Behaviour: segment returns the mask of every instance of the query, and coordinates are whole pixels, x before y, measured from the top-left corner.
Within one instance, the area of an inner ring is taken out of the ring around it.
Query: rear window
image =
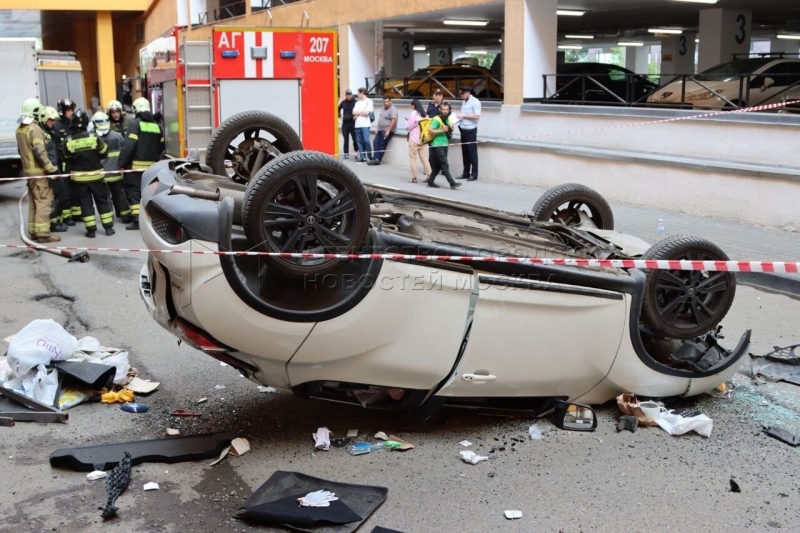
[[[747,59],[736,60],[721,64],[702,72],[695,77],[699,80],[706,81],[729,81],[742,75],[751,74],[775,60],[768,58],[753,58]]]

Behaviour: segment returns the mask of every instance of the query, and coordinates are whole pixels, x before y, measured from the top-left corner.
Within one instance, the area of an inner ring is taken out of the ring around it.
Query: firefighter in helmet
[[[31,98],[24,101],[22,107],[22,114],[18,120],[19,126],[16,131],[16,137],[24,176],[32,178],[26,180],[30,197],[28,223],[28,231],[31,237],[41,243],[49,243],[61,241],[60,237],[56,235],[51,235],[50,220],[53,198],[53,193],[49,179],[45,174],[57,174],[58,168],[50,162],[46,149],[46,142],[43,130],[38,126],[37,122],[41,104],[38,99]]]
[[[71,119],[71,131],[64,144],[63,150],[67,168],[70,173],[74,191],[78,194],[83,221],[86,229],[86,237],[92,238],[96,237],[97,223],[94,206],[96,204],[100,219],[107,235],[113,235],[113,210],[111,206],[109,191],[104,180],[104,169],[102,161],[106,157],[108,148],[95,132],[87,132],[89,117],[81,110],[76,110]]]
[[[124,140],[121,134],[111,129],[113,127],[108,115],[102,112],[98,112],[93,115],[92,120],[94,130],[107,146],[108,150],[103,165],[105,171],[104,180],[110,191],[113,205],[117,217],[127,224],[132,222],[131,210],[124,191],[123,174],[119,172],[118,158]]]
[[[141,179],[144,171],[160,159],[165,150],[165,142],[163,133],[160,126],[154,119],[150,109],[150,103],[146,98],[140,97],[132,103],[135,117],[128,127],[126,140],[120,155],[119,162],[120,169],[130,169],[134,171],[125,174],[123,179],[125,186],[125,191],[131,210],[133,221],[125,227],[129,230],[139,230],[138,220],[141,197]]]
[[[111,100],[107,106],[107,111],[110,121],[110,129],[125,137],[127,131],[127,127],[130,121],[127,117],[122,105],[118,100]]]
[[[71,130],[71,119],[76,109],[76,105],[74,101],[69,98],[63,98],[57,102],[56,110],[61,119],[55,123],[55,129],[58,144],[61,150],[65,141]],[[71,180],[66,182],[69,192],[71,215],[64,222],[69,226],[75,226],[81,219],[80,203],[76,193],[73,189]],[[63,152],[62,154],[62,172],[65,172]]]
[[[71,218],[69,177],[55,177],[50,180],[54,198],[51,216],[51,232],[65,232],[68,228],[64,221]],[[59,146],[58,137],[54,127],[60,117],[54,107],[41,106],[39,116],[39,124],[44,134],[47,155],[50,161],[60,172],[63,166],[61,152]]]

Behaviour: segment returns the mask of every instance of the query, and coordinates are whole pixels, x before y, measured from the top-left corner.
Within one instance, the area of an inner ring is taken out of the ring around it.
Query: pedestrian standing
[[[69,183],[69,177],[53,177],[50,182],[54,197],[51,213],[51,223],[50,228],[51,232],[66,232],[68,228],[64,221],[71,218],[71,203]],[[46,150],[49,159],[60,174],[63,167],[61,153],[55,128],[55,122],[60,118],[54,107],[41,106],[39,116],[39,125],[44,133]]]
[[[118,163],[121,170],[130,168],[133,172],[124,173],[123,182],[126,196],[131,209],[132,222],[126,225],[126,230],[139,230],[139,213],[141,198],[141,181],[143,172],[160,159],[165,150],[165,142],[162,130],[155,121],[151,113],[149,100],[140,96],[133,103],[134,119],[129,125],[126,139],[120,154]]]
[[[459,90],[462,101],[460,113],[455,116],[459,121],[459,128],[461,140],[463,171],[461,175],[458,179],[465,179],[469,181],[476,181],[478,178],[478,157],[477,134],[478,122],[481,115],[481,104],[479,100],[471,94],[472,87],[468,86],[461,86]]]
[[[40,243],[49,243],[61,241],[59,236],[51,234],[51,212],[53,200],[53,194],[49,179],[44,174],[54,174],[59,171],[50,161],[47,154],[44,134],[42,130],[36,123],[41,104],[37,99],[28,99],[23,102],[21,115],[17,122],[20,124],[15,133],[23,171],[25,177],[43,176],[26,180],[28,190],[30,198],[29,204],[28,231],[30,237]]]
[[[455,189],[462,185],[454,180],[449,170],[448,153],[449,138],[448,135],[452,130],[450,118],[450,105],[444,101],[440,107],[440,115],[433,118],[430,127],[430,132],[434,137],[431,142],[436,164],[432,166],[432,172],[430,176],[426,181],[428,187],[439,188],[434,182],[440,170],[445,177],[450,185],[450,189]]]
[[[88,116],[81,110],[77,110],[71,117],[71,131],[65,142],[63,150],[67,168],[72,175],[73,186],[79,197],[81,210],[81,216],[86,229],[85,237],[96,238],[97,222],[95,214],[95,204],[106,235],[114,235],[113,222],[113,210],[111,206],[109,192],[103,178],[103,166],[102,161],[106,156],[108,148],[95,132],[87,131],[89,120]]]
[[[351,89],[347,89],[345,93],[345,99],[340,102],[338,108],[339,116],[342,121],[341,130],[344,141],[343,145],[344,151],[342,159],[349,159],[349,153],[350,139],[352,138],[354,151],[358,152],[358,147],[356,138],[355,119],[353,112],[356,102]]]
[[[366,88],[358,88],[358,100],[355,104],[353,114],[355,118],[355,123],[356,139],[358,155],[355,160],[360,163],[365,162],[373,157],[370,145],[370,134],[371,116],[373,116],[374,108],[372,101],[367,97]]]
[[[405,129],[409,132],[408,139],[409,162],[412,177],[410,183],[418,183],[417,176],[417,157],[419,157],[422,166],[425,173],[426,181],[431,176],[431,168],[428,158],[428,149],[421,143],[420,136],[421,130],[419,121],[427,116],[419,99],[414,99],[411,103],[412,110],[410,115],[406,118]]]
[[[60,120],[56,122],[55,127],[59,149],[62,150],[65,140],[70,133],[71,119],[76,109],[76,105],[74,101],[69,98],[64,98],[58,101],[56,108]],[[81,216],[80,203],[77,194],[73,189],[71,180],[67,180],[66,183],[69,190],[69,201],[71,212],[71,216],[65,221],[68,226],[74,226],[81,221]],[[61,172],[65,172],[64,155],[62,151],[61,157],[62,165]]]
[[[125,224],[133,222],[130,206],[125,193],[123,181],[123,174],[119,172],[118,160],[124,140],[120,133],[111,130],[111,124],[109,116],[102,112],[98,112],[92,118],[96,133],[108,147],[106,157],[103,161],[104,175],[104,180],[110,192],[113,207],[117,217]]]
[[[397,127],[398,115],[398,111],[390,96],[384,96],[383,101],[383,108],[379,114],[374,142],[374,152],[372,160],[367,163],[370,165],[380,165],[383,157],[390,141]]]

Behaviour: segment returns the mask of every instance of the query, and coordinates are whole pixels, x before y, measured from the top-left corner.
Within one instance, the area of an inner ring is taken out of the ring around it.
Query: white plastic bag
[[[8,362],[7,357],[0,357],[0,383],[10,380],[13,377],[12,374],[11,368]]]
[[[53,361],[65,360],[71,357],[77,349],[77,339],[66,331],[61,325],[50,319],[32,321],[16,334],[10,342],[8,350],[8,362],[15,377],[26,376],[30,370],[41,364],[47,364]]]
[[[58,386],[58,376],[55,370],[48,372],[44,365],[40,364],[37,369],[29,371],[25,376],[17,376],[11,380],[3,384],[4,387],[24,395],[46,405],[52,406],[55,401],[55,397]]]
[[[705,437],[710,437],[713,427],[713,420],[703,414],[687,417],[682,416],[679,414],[669,413],[663,415],[657,422],[659,426],[671,435],[681,435],[693,430]]]
[[[115,367],[114,383],[118,385],[122,385],[126,383],[127,374],[130,368],[128,352],[126,351],[120,351],[108,356],[97,359],[90,359],[89,362],[98,363]]]

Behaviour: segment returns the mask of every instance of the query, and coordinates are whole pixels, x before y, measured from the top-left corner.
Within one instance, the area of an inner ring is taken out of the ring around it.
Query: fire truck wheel
[[[245,111],[234,115],[224,121],[214,133],[208,145],[206,153],[206,164],[211,167],[215,174],[226,176],[239,183],[248,183],[264,165],[283,154],[303,149],[302,140],[288,123],[275,115],[261,111]]]

